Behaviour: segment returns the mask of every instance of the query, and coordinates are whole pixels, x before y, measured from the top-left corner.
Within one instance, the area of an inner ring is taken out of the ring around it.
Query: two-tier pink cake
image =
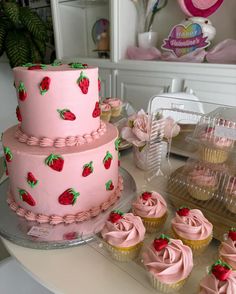
[[[58,64],[48,65],[28,65],[13,69],[18,99],[17,116],[20,121],[19,125],[11,128],[4,132],[2,139],[6,160],[6,165],[10,180],[10,186],[8,200],[10,207],[19,215],[24,217],[28,220],[54,224],[80,222],[95,216],[109,207],[119,198],[122,187],[122,181],[118,173],[118,133],[116,128],[110,124],[103,123],[100,119],[98,69],[79,64],[62,65]]]

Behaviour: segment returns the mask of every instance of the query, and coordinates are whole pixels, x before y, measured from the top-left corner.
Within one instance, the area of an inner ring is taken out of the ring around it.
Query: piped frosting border
[[[84,212],[80,212],[76,214],[72,214],[66,215],[62,217],[62,216],[53,215],[49,216],[41,214],[36,214],[30,211],[23,208],[16,203],[9,190],[8,195],[7,202],[10,208],[19,216],[23,217],[29,221],[36,221],[39,223],[48,223],[52,225],[56,225],[61,223],[70,224],[76,222],[81,222],[95,217],[102,212],[106,210],[116,202],[120,198],[123,187],[123,179],[119,174],[118,184],[116,189],[113,194],[109,198],[109,199],[98,206],[94,207],[89,210]]]
[[[31,146],[50,147],[58,147],[56,148],[66,147],[79,146],[88,143],[90,143],[95,140],[99,138],[106,133],[106,128],[107,130],[106,124],[102,121],[101,120],[100,127],[97,131],[95,131],[90,134],[86,134],[82,136],[70,136],[63,138],[64,137],[54,139],[46,138],[48,137],[39,138],[25,134],[21,129],[19,125],[17,130],[15,134],[15,138],[18,139],[19,142],[24,143]]]

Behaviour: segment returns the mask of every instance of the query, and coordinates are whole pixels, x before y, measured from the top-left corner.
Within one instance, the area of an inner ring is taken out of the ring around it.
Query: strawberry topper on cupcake
[[[153,242],[153,245],[156,251],[160,251],[162,250],[169,245],[171,241],[170,240],[169,236],[165,235],[166,234],[161,234],[159,238],[155,238]]]
[[[179,216],[188,216],[190,211],[190,208],[186,206],[182,206],[176,211]]]
[[[228,232],[227,237],[228,235],[228,239],[229,237],[232,241],[236,241],[236,228],[231,228]]]
[[[219,281],[226,281],[229,277],[232,271],[232,267],[228,264],[220,260],[217,260],[211,267],[209,273],[214,275]]]
[[[124,213],[119,210],[113,210],[110,214],[108,220],[109,221],[113,223],[117,223],[119,220],[123,218]]]

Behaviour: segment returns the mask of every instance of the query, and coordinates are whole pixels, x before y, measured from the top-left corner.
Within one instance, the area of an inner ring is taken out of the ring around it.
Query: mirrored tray
[[[132,200],[136,195],[136,185],[132,176],[124,169],[120,167],[120,173],[123,178],[124,189],[123,189],[121,197],[117,203],[111,207],[105,212],[98,216],[90,220],[79,223],[54,225],[46,224],[40,224],[36,222],[32,222],[28,221],[24,218],[17,216],[8,206],[6,199],[7,191],[9,184],[9,180],[6,180],[0,184],[0,235],[6,239],[18,245],[36,249],[54,249],[65,248],[84,244],[91,241],[94,237],[94,235],[100,231],[111,210],[120,208],[121,206],[124,212],[129,211]]]

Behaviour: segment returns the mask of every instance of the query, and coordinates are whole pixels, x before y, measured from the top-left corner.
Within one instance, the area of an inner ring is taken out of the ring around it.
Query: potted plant
[[[48,38],[47,33],[47,26],[41,19],[36,12],[35,12],[28,7],[23,7],[21,1],[18,2],[13,0],[0,0],[0,56],[2,56],[5,52],[10,62],[10,66],[13,67],[22,65],[26,63],[39,63],[43,62],[46,50],[46,43]]]

